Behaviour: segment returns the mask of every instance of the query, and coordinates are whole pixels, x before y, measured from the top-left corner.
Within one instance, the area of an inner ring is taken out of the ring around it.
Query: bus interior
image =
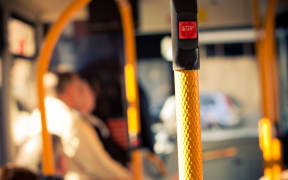
[[[179,145],[177,148],[177,117],[175,104],[180,100],[175,97],[175,81],[173,69],[173,45],[171,36],[170,3],[166,0],[115,0],[95,1],[84,0],[78,11],[65,19],[64,10],[72,4],[83,0],[42,1],[38,0],[0,0],[0,63],[1,67],[0,110],[0,168],[15,161],[29,127],[25,127],[25,120],[30,118],[31,114],[39,106],[39,74],[41,70],[40,59],[45,52],[53,52],[47,63],[43,61],[42,75],[46,85],[46,95],[55,91],[48,89],[57,83],[53,76],[48,76],[54,72],[63,69],[76,72],[94,87],[96,94],[96,106],[91,113],[104,121],[111,132],[112,136],[119,144],[127,147],[133,162],[135,179],[161,179],[173,180],[180,179],[178,171],[182,166],[178,164]],[[288,72],[287,68],[288,54],[288,3],[284,0],[202,0],[198,2],[199,44],[200,62],[199,79],[199,91],[200,105],[199,118],[201,126],[202,153],[203,178],[209,180],[253,180],[263,178],[277,180],[287,167],[288,163]],[[51,30],[62,15],[66,23],[58,25],[60,35],[54,39],[56,44],[47,50],[49,35],[53,36]],[[279,159],[269,160],[265,157],[267,139],[270,150],[279,152]],[[152,151],[156,158],[147,158],[144,151]],[[138,118],[133,119],[129,107],[134,108]],[[129,93],[136,93],[134,100],[129,99]],[[48,167],[43,175],[51,175]],[[129,4],[130,12],[125,7]],[[132,69],[129,75],[128,66]],[[131,124],[130,118],[135,122]]]

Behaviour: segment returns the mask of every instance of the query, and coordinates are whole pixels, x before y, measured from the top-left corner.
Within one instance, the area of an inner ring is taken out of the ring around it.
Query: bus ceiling
[[[62,1],[54,0],[45,1],[41,0],[29,0],[29,3],[26,2],[26,0],[12,0],[10,1],[4,1],[5,5],[9,7],[11,13],[14,13],[24,17],[29,20],[32,21],[37,21],[45,23],[51,23],[55,21],[63,10],[63,8],[67,7],[72,1],[73,0],[60,0]],[[78,11],[73,18],[77,20],[86,20],[88,17],[88,13],[87,8],[84,8]],[[59,6],[56,5],[59,4]]]
[[[253,27],[253,15],[252,1],[248,0],[213,0],[215,1],[207,0],[198,1],[199,28],[202,29],[220,28],[248,26]],[[139,25],[137,28],[137,32],[142,33],[165,32],[170,32],[170,20],[169,16],[170,14],[169,1],[165,0],[157,0],[153,1],[143,0],[131,0],[132,4],[134,3],[133,12],[138,16],[134,19],[135,23],[139,21]],[[24,0],[11,0],[9,1],[4,1],[4,3],[10,6],[12,12],[17,13],[33,21],[39,21],[45,23],[51,23],[55,21],[62,11],[73,0],[51,0],[47,1],[39,0],[29,0],[29,4]],[[87,20],[90,14],[88,7],[82,9],[75,15],[74,19],[79,20]],[[288,5],[288,0],[279,0],[277,14],[282,13]],[[259,0],[261,4],[265,10],[266,0]],[[106,4],[106,0],[105,3],[100,1],[96,4],[100,6]],[[94,12],[98,16],[97,12]]]

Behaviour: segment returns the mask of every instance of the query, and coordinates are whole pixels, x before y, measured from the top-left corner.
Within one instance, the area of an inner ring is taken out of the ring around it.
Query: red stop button
[[[179,24],[179,39],[197,39],[197,22],[195,21],[180,21]]]

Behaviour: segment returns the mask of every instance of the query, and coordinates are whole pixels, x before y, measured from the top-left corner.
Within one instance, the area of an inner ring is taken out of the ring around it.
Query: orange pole
[[[278,121],[279,120],[278,113],[278,90],[279,92],[278,83],[278,75],[277,60],[276,47],[275,28],[276,9],[277,5],[277,0],[270,0],[268,5],[267,14],[266,21],[267,19],[265,30],[267,42],[266,44],[266,48],[267,52],[269,52],[267,59],[270,58],[271,67],[272,83],[273,90],[272,94],[274,107],[274,123]]]
[[[264,27],[265,28],[261,29],[259,17],[256,13],[254,14],[255,18],[255,28],[258,33],[258,37],[256,47],[257,55],[259,60],[259,64],[261,79],[262,99],[262,106],[264,117],[269,118],[274,123],[278,117],[277,108],[278,100],[277,102],[278,97],[277,90],[278,92],[277,63],[276,59],[275,38],[275,24],[274,19],[275,21],[276,8],[277,0],[270,0],[268,6],[265,21]],[[256,7],[254,11],[258,11]],[[256,0],[253,2],[258,1]]]
[[[173,49],[173,66],[175,81],[176,118],[177,120],[177,144],[178,150],[179,180],[203,180],[202,153],[201,130],[200,112],[199,89],[199,76],[200,62],[198,40],[198,11],[197,0],[170,0],[171,10],[171,29]]]
[[[275,16],[276,12],[277,0],[269,0],[268,2],[264,24],[262,27],[260,22],[259,7],[259,0],[253,0],[254,12],[254,24],[257,35],[256,49],[258,58],[261,79],[262,99],[262,103],[263,119],[259,123],[259,135],[260,147],[262,150],[265,163],[265,168],[264,172],[266,177],[270,180],[278,180],[280,176],[281,170],[280,162],[281,158],[281,153],[279,145],[280,143],[277,139],[273,137],[272,128],[273,130],[273,123],[279,120],[278,107],[278,77],[276,48],[275,33]]]
[[[136,60],[136,48],[134,28],[132,12],[131,7],[129,1],[125,0],[116,0],[120,13],[122,21],[123,30],[125,43],[125,70],[124,68],[125,76],[125,82],[126,96],[128,107],[127,111],[128,127],[130,142],[138,144],[139,140],[138,140],[141,129],[140,124],[140,117],[138,89],[137,79]],[[135,177],[136,180],[142,179],[142,168],[141,153],[139,149],[132,151],[132,164]]]
[[[54,174],[54,168],[53,155],[51,137],[48,131],[46,119],[45,102],[44,104],[45,95],[45,91],[43,83],[43,78],[44,74],[48,71],[48,66],[50,62],[51,56],[56,43],[58,40],[65,26],[76,12],[83,7],[88,4],[91,0],[74,0],[67,8],[53,25],[49,31],[45,39],[43,44],[38,58],[37,71],[37,81],[38,103],[39,109],[41,113],[42,132],[43,150],[42,165],[43,163],[43,174],[48,176]]]
[[[174,70],[175,82],[176,112],[177,118],[177,134],[179,175],[179,180],[203,180],[202,155],[201,129],[200,114],[199,87],[199,70],[179,70],[175,71]]]
[[[276,12],[277,0],[270,0],[268,3],[265,21],[264,30],[265,34],[263,42],[263,52],[263,61],[265,61],[267,65],[268,66],[266,70],[269,72],[269,76],[271,77],[269,84],[271,89],[271,99],[270,103],[274,106],[271,110],[272,117],[271,118],[272,122],[274,122],[278,121],[278,76],[276,48],[275,31],[275,18]]]

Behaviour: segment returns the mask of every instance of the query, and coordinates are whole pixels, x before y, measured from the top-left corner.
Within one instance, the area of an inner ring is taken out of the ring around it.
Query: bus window
[[[8,30],[9,38],[8,36],[10,51],[14,56],[30,58],[34,57],[36,54],[36,34],[35,29],[32,25],[13,17],[11,17],[8,22]]]

